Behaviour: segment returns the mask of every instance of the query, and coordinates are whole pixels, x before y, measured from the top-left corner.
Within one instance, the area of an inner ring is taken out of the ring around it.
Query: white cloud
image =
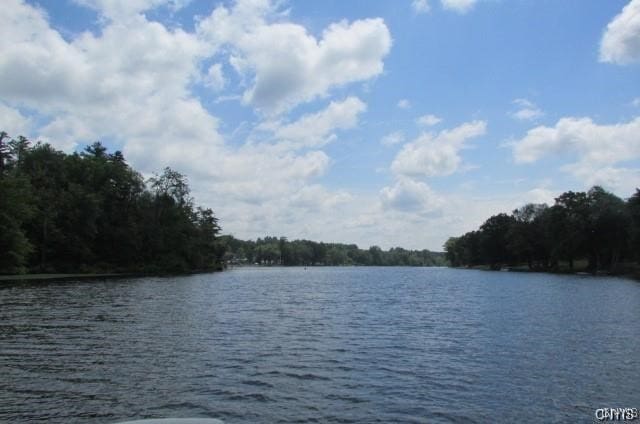
[[[634,193],[636,189],[640,187],[640,168],[632,168],[620,166],[612,166],[596,167],[588,163],[574,163],[566,166],[562,169],[574,175],[579,180],[583,182],[585,189],[595,185],[599,185],[614,191],[623,197],[627,197]]]
[[[528,203],[541,204],[545,203],[548,205],[553,205],[555,198],[561,194],[556,191],[541,187],[537,187],[526,192],[522,197],[522,205]]]
[[[329,157],[323,151],[311,151],[301,155],[285,152],[272,145],[263,145],[259,146],[245,146],[237,150],[230,149],[219,152],[220,158],[209,157],[209,166],[203,179],[206,189],[228,200],[232,199],[235,206],[240,202],[253,204],[290,196],[303,188],[309,180],[325,173],[330,163]]]
[[[31,136],[32,127],[33,123],[31,118],[24,116],[20,111],[0,102],[0,131],[4,131],[11,137],[16,137],[21,135],[27,137]]]
[[[392,187],[386,187],[381,190],[380,196],[383,207],[405,212],[421,213],[427,213],[434,212],[443,206],[443,200],[425,183],[416,181],[410,178],[403,177],[399,177]]]
[[[434,126],[442,122],[442,119],[432,114],[427,114],[418,118],[416,121],[418,125],[428,127]]]
[[[202,20],[196,33],[168,27],[148,20],[141,12],[162,2],[149,1],[111,3],[93,2],[107,19],[100,20],[100,32],[85,33],[66,39],[50,25],[44,11],[16,0],[6,0],[0,10],[0,123],[13,133],[27,131],[69,152],[82,143],[108,139],[111,146],[121,148],[129,161],[146,175],[167,165],[187,175],[198,203],[214,208],[225,230],[246,237],[275,233],[319,239],[327,237],[354,237],[355,233],[342,233],[336,222],[368,206],[341,189],[329,190],[315,181],[328,171],[332,159],[318,147],[336,138],[339,131],[354,128],[367,106],[354,96],[332,101],[317,112],[306,114],[291,123],[284,114],[246,130],[258,138],[227,143],[218,130],[219,122],[192,92],[193,82],[202,82],[216,89],[229,83],[222,71],[226,59],[245,75],[245,99],[252,106],[277,110],[329,94],[331,88],[373,77],[382,72],[382,59],[392,43],[385,24],[379,19],[337,23],[328,27],[317,41],[302,26],[284,22],[286,16],[275,16],[269,1],[239,1],[231,11],[217,7],[211,17]],[[258,94],[268,79],[288,87],[290,72],[302,73],[291,91],[277,93],[272,100]],[[292,70],[285,67],[292,63],[266,63],[270,50],[302,65]],[[215,31],[205,32],[205,23],[219,14]],[[16,107],[37,112],[37,122],[22,115]],[[202,66],[215,58],[217,63],[202,73]],[[111,17],[127,15],[122,21]]]
[[[64,150],[72,150],[78,142],[88,142],[104,137],[112,137],[124,143],[124,151],[127,157],[146,172],[168,164],[189,171],[208,174],[212,158],[233,156],[218,133],[218,120],[207,112],[197,99],[193,98],[188,88],[191,81],[199,78],[199,61],[219,50],[193,34],[180,30],[168,31],[161,23],[147,21],[142,15],[133,17],[135,25],[108,22],[97,37],[87,32],[67,43],[50,25],[42,11],[14,0],[8,0],[0,11],[4,24],[0,29],[0,97],[27,106],[54,118],[40,129],[40,135]],[[346,128],[356,124],[357,115],[366,108],[357,98],[349,98],[344,102],[332,102],[323,115],[308,116],[301,122],[280,128],[282,137],[302,136],[304,123],[313,126],[313,133],[305,135],[307,141],[325,135],[335,128]],[[283,156],[290,167],[297,158],[280,148],[262,157],[265,163]],[[215,65],[209,69],[210,83],[219,86],[222,81],[220,67]],[[236,5],[236,12],[248,16],[255,12],[246,1]],[[328,163],[326,156],[321,156],[322,170]],[[149,2],[139,2],[137,7],[148,8]]]
[[[68,152],[72,151],[80,144],[89,144],[98,139],[98,133],[89,125],[79,118],[73,115],[62,115],[53,119],[46,125],[39,129],[39,139],[44,142],[49,143],[60,149]]]
[[[204,111],[198,101],[184,100],[188,95],[187,84],[198,73],[197,66],[203,47],[194,36],[181,30],[169,31],[161,24],[147,21],[143,16],[136,16],[127,24],[113,22],[105,26],[98,37],[86,32],[68,42],[55,30],[50,27],[42,11],[14,0],[7,0],[0,11],[0,18],[5,24],[0,27],[0,92],[1,98],[37,111],[53,120],[40,129],[40,135],[64,150],[72,150],[77,142],[93,141],[98,137],[112,137],[132,143],[144,139],[157,147],[149,150],[162,149],[178,138],[193,134],[196,128],[210,140],[217,138],[217,120]],[[187,131],[180,134],[173,129]]]
[[[392,163],[391,168],[396,175],[420,176],[426,176],[449,175],[458,170],[461,162],[459,151],[465,147],[465,141],[486,134],[486,121],[473,121],[449,130],[444,130],[437,134],[425,133],[410,143],[405,144]]]
[[[366,105],[359,99],[355,97],[349,97],[344,100],[339,102],[333,101],[323,110],[316,113],[304,115],[295,122],[285,125],[276,124],[273,129],[276,138],[281,142],[291,143],[295,146],[317,147],[327,143],[336,136],[332,132],[337,129],[349,129],[355,127],[358,121],[358,116],[366,110]]]
[[[386,146],[390,146],[405,142],[405,136],[403,132],[401,131],[395,131],[384,136],[380,141],[381,144]]]
[[[576,153],[582,158],[602,164],[609,164],[632,159],[640,156],[640,117],[624,123],[609,125],[598,125],[589,118],[579,118],[570,117],[560,119],[554,127],[539,126],[528,131],[526,136],[514,144],[514,158],[519,163],[527,163],[534,162],[546,155],[565,152]]]
[[[615,166],[619,163],[640,159],[640,116],[628,122],[609,125],[598,125],[588,118],[577,118],[570,117],[560,119],[554,127],[539,126],[528,131],[525,137],[513,143],[513,153],[516,163],[531,163],[550,155],[567,154],[575,157],[576,161],[562,168],[587,185],[600,184],[610,188],[620,189],[630,183],[627,179],[637,176],[638,170]],[[631,179],[633,185],[637,180]]]
[[[430,6],[428,0],[412,0],[411,6],[415,13],[426,13],[430,11]]]
[[[326,212],[339,205],[352,200],[352,196],[345,191],[331,192],[319,184],[305,186],[294,194],[291,199],[291,204],[293,207],[302,208],[306,210],[317,210],[318,208]]]
[[[397,103],[397,107],[401,109],[409,109],[411,106],[411,104],[409,100],[407,99],[400,99]]]
[[[442,5],[444,9],[450,10],[459,13],[463,14],[471,10],[474,6],[477,0],[441,0]]]
[[[210,88],[214,91],[219,91],[225,88],[226,82],[222,69],[222,66],[219,62],[210,66],[205,77],[204,82],[206,86]]]
[[[633,99],[630,104],[635,107],[640,107],[640,97],[636,97],[638,98]]]
[[[631,0],[615,18],[608,24],[601,41],[600,48],[600,61],[613,63],[622,65],[640,61],[640,0]]]
[[[543,116],[544,112],[536,105],[532,102],[526,99],[516,99],[512,102],[519,108],[514,112],[510,113],[511,117],[517,120],[524,121],[530,121],[535,120]]]
[[[440,250],[448,237],[460,235],[468,231],[476,229],[490,216],[502,212],[509,213],[515,209],[531,202],[553,204],[554,199],[560,193],[544,186],[498,195],[481,195],[476,189],[461,194],[453,192],[439,193],[427,185],[410,178],[400,177],[391,185],[382,189],[378,194],[378,202],[369,198],[355,198],[352,204],[363,204],[367,206],[366,211],[355,209],[349,210],[351,216],[356,217],[347,221],[341,231],[349,235],[353,234],[371,244],[377,244],[387,248],[393,243],[409,248]]]
[[[198,34],[213,45],[228,45],[233,52],[230,61],[235,70],[251,81],[250,87],[243,92],[243,101],[268,114],[276,114],[284,112],[299,104],[327,95],[332,88],[360,81],[364,81],[383,73],[383,59],[391,48],[391,37],[383,20],[378,18],[358,20],[351,22],[343,21],[329,25],[323,32],[321,38],[317,39],[302,26],[288,22],[268,23],[265,17],[274,11],[267,1],[253,2],[245,0],[239,2],[230,10],[220,5],[212,14],[198,24]]]

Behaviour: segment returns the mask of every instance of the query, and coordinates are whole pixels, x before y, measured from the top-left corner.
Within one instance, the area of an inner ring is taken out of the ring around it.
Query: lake
[[[97,281],[0,284],[0,422],[110,423],[133,418],[208,417],[221,419],[226,423],[329,422],[591,422],[598,407],[640,407],[640,283],[622,278],[569,276],[428,268],[310,267],[306,268],[240,268],[219,273],[188,276]]]

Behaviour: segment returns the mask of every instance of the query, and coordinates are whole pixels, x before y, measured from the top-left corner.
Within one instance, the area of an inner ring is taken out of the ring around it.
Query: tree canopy
[[[568,270],[573,270],[575,261],[580,260],[586,264],[585,269],[591,272],[615,272],[623,261],[640,261],[640,189],[626,201],[597,186],[586,192],[565,192],[555,199],[554,205],[538,204],[528,204],[514,211],[509,215],[503,213],[491,217],[476,231],[469,232],[459,237],[450,237],[444,245],[447,260],[454,266],[473,266],[484,265],[494,269],[512,265],[525,264],[532,270],[560,270],[565,263]]]
[[[331,266],[348,265],[371,266],[440,266],[445,265],[444,254],[427,250],[407,250],[396,246],[386,251],[375,245],[367,249],[360,249],[356,244],[327,243],[305,240],[296,240],[290,241],[284,237],[268,237],[245,241],[237,239],[232,236],[221,236],[220,240],[225,246],[226,251],[225,258],[228,262],[238,264],[281,265],[286,266],[304,266],[327,265]]]
[[[218,239],[220,228],[213,210],[194,206],[186,177],[170,167],[145,182],[140,174],[129,166],[120,151],[110,152],[98,141],[80,153],[66,154],[45,143],[31,144],[25,137],[11,138],[3,131],[0,135],[0,254],[0,273],[38,272],[178,272],[219,267],[224,253]]]

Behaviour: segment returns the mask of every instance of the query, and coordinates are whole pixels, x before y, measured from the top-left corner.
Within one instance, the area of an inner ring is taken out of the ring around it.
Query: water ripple
[[[111,281],[4,284],[0,288],[0,422],[83,423],[110,423],[128,419],[178,416],[219,418],[228,423],[381,423],[558,422],[591,421],[595,408],[608,406],[639,407],[640,355],[640,284],[616,278],[589,278],[415,268],[246,268],[217,274]]]

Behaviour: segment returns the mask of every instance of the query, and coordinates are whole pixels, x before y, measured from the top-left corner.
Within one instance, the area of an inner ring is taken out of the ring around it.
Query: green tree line
[[[582,264],[580,268],[589,272],[620,272],[626,265],[640,260],[640,189],[625,201],[597,185],[586,192],[565,192],[557,198],[552,206],[545,204],[528,204],[513,211],[510,215],[503,213],[490,217],[476,230],[457,237],[450,237],[444,245],[447,260],[454,266],[487,266],[494,269],[525,264],[530,270],[551,271],[572,271],[577,269],[577,263]]]
[[[129,166],[120,151],[110,152],[98,141],[80,153],[66,154],[45,143],[32,144],[24,137],[11,138],[4,132],[0,132],[0,273],[117,272],[178,272],[219,267],[225,248],[218,240],[220,228],[212,210],[194,206],[186,176],[169,168],[145,182],[140,174]]]
[[[392,248],[386,251],[377,246],[372,246],[365,250],[354,244],[326,243],[307,240],[298,240],[290,241],[286,238],[268,237],[245,241],[237,239],[232,236],[223,236],[219,239],[226,247],[225,259],[228,263],[237,264],[249,264],[295,266],[305,266],[328,265],[332,266],[349,265],[372,266],[438,266],[445,265],[444,254],[427,250],[408,250],[398,247]]]

